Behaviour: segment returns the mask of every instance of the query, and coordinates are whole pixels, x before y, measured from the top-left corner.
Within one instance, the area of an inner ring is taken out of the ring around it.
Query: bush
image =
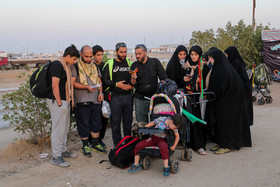
[[[17,91],[3,95],[3,100],[2,98],[3,105],[8,113],[3,116],[3,118],[5,121],[9,120],[11,125],[16,127],[15,130],[23,134],[28,133],[32,139],[36,139],[41,138],[46,139],[50,134],[51,130],[51,126],[50,113],[45,99],[41,99],[34,97],[30,91],[29,81],[30,75],[28,79],[24,84],[22,84]]]

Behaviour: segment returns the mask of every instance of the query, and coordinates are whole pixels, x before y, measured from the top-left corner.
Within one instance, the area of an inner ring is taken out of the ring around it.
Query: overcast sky
[[[167,44],[171,43],[175,44],[188,43],[193,31],[209,29],[212,28],[215,30],[220,27],[224,27],[229,20],[234,24],[243,19],[247,25],[252,23],[252,8],[253,0],[142,0],[75,0],[0,0],[0,51],[13,52],[21,52],[26,51],[39,53],[40,52],[52,53],[58,50],[63,50],[68,46],[73,43],[79,48],[83,45],[87,44],[92,45],[98,44],[104,47],[104,49],[114,49],[116,42],[125,41],[129,48],[133,48],[137,43],[146,43],[147,47],[157,47],[162,44]],[[256,23],[266,25],[270,23],[270,27],[280,29],[280,14],[279,10],[280,4],[280,0],[257,0],[256,13]]]

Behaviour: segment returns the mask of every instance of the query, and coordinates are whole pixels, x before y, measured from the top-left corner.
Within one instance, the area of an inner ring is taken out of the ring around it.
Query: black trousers
[[[133,103],[132,94],[123,95],[119,95],[113,94],[110,102],[111,112],[111,120],[112,136],[114,144],[114,146],[116,146],[122,138],[121,131],[121,120],[123,123],[123,132],[124,136],[131,135],[131,131],[133,116],[132,117],[133,107]]]
[[[99,136],[99,141],[100,141],[104,138],[105,134],[107,128],[108,118],[106,118],[102,116],[101,119],[102,126]]]

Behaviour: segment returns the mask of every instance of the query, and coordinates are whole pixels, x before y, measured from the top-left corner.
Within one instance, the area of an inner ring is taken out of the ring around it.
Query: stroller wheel
[[[144,159],[141,155],[139,162],[140,166],[143,168],[144,168],[143,165],[143,161]]]
[[[258,99],[257,102],[258,105],[264,105],[265,103],[264,99],[260,98],[262,99]]]
[[[273,100],[271,96],[269,96],[265,98],[265,103],[272,103]]]
[[[187,161],[191,162],[193,159],[193,150],[190,148],[188,149],[186,155],[187,153]]]
[[[143,160],[143,169],[148,170],[150,169],[151,165],[151,158],[149,156],[145,156]]]
[[[171,163],[171,172],[175,174],[179,172],[179,162],[177,160],[173,160]]]
[[[252,102],[255,102],[257,100],[256,96],[252,96]]]
[[[186,161],[187,159],[187,154],[185,153],[187,153],[186,149],[183,149],[181,152],[181,159],[182,161]]]

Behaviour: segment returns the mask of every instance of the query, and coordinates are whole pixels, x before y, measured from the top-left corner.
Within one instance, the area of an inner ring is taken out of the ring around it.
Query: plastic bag
[[[102,103],[102,105],[101,109],[103,117],[108,118],[112,117],[111,116],[111,112],[110,105],[107,101],[104,100]]]

